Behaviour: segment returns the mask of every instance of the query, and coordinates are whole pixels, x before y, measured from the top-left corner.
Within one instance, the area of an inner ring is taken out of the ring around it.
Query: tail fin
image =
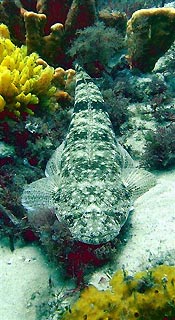
[[[77,64],[76,65],[75,67],[76,71],[76,79],[75,100],[75,109],[74,107],[75,112],[80,110],[98,108],[104,109],[103,105],[104,101],[101,93],[99,89],[94,83],[89,75],[84,71],[82,67]]]

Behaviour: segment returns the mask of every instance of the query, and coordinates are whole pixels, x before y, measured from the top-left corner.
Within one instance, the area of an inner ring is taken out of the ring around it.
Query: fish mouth
[[[75,240],[78,241],[82,242],[86,244],[97,245],[104,244],[113,240],[114,240],[114,239],[118,234],[118,232],[115,236],[114,233],[112,236],[109,232],[108,234],[98,235],[94,236],[94,234],[89,235],[85,234],[84,234],[80,237],[76,235],[74,235]]]
[[[121,227],[119,223],[113,218],[115,217],[111,217],[104,215],[100,215],[96,214],[95,216],[87,214],[83,216],[82,215],[81,220],[79,220],[75,221],[73,225],[70,227],[70,231],[72,235],[73,238],[78,241],[88,244],[92,244],[96,245],[101,244],[108,242],[112,240],[119,234]]]

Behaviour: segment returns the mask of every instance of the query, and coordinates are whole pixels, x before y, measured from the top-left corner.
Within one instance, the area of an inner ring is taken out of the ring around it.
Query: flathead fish
[[[75,240],[90,244],[100,244],[113,240],[119,233],[123,225],[126,221],[132,204],[135,199],[155,185],[155,179],[153,175],[145,170],[136,167],[131,157],[125,149],[117,142],[108,113],[105,109],[104,101],[99,89],[93,82],[89,76],[81,67],[76,66],[76,78],[75,101],[74,109],[68,132],[64,142],[56,150],[47,164],[45,172],[46,177],[33,182],[25,187],[22,198],[22,204],[28,210],[31,215],[34,210],[45,208],[53,208],[59,221],[63,222],[68,228]]]

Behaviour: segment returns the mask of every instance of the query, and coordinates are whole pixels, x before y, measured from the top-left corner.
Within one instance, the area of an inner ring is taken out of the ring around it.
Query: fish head
[[[78,241],[80,241],[84,243],[97,245],[100,244],[108,242],[114,239],[119,234],[121,227],[121,225],[118,219],[117,220],[117,215],[98,212],[98,210],[96,210],[95,205],[82,214],[81,218],[73,219],[73,220],[70,225],[68,223],[68,226],[73,238]]]

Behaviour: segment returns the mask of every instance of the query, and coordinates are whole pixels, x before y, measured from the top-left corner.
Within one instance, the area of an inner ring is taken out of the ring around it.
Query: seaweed
[[[175,124],[171,122],[171,124],[163,127],[159,127],[155,130],[157,131],[149,130],[145,136],[146,142],[145,149],[142,157],[142,161],[145,166],[154,169],[163,169],[168,168],[175,164]]]

